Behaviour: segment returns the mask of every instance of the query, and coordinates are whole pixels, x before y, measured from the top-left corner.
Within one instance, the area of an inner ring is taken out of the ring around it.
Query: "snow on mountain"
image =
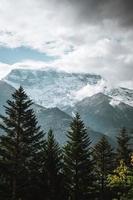
[[[55,134],[60,142],[63,142],[65,139],[65,134],[71,120],[71,116],[74,116],[76,112],[79,112],[83,121],[85,122],[86,127],[89,127],[96,132],[104,133],[111,137],[116,134],[123,125],[129,129],[133,128],[132,124],[133,116],[133,91],[125,88],[112,88],[101,76],[92,74],[74,73],[69,73],[61,71],[57,71],[49,69],[45,70],[18,69],[12,71],[4,79],[8,84],[17,88],[21,85],[23,86],[27,93],[33,100],[35,103],[35,109],[39,122],[46,131],[50,128],[54,129]],[[5,103],[7,89],[4,89],[4,101]],[[58,120],[60,122],[58,125]],[[65,112],[67,113],[65,116]]]
[[[80,101],[87,97],[90,97],[96,94],[101,93],[102,93],[110,97],[111,97],[110,104],[110,105],[114,107],[120,104],[120,103],[124,103],[128,105],[133,107],[133,90],[125,88],[120,87],[116,88],[111,87],[111,86],[106,80],[102,79],[98,81],[97,84],[93,85],[88,84],[84,87],[80,89],[80,90],[73,93],[75,99],[75,103],[76,101]]]
[[[107,84],[105,80],[103,79],[102,79],[98,81],[97,84],[90,85],[89,83],[85,86],[79,90],[74,92],[73,95],[75,99],[75,101],[80,101],[87,97],[90,97],[98,93],[105,93],[107,89],[107,85],[105,84]]]
[[[118,87],[120,88],[113,88],[109,91],[106,91],[106,94],[114,99],[115,103],[117,104],[121,102],[122,102],[133,107],[133,90],[125,88],[124,88]]]
[[[17,88],[21,85],[23,86],[27,93],[34,101],[36,103],[45,107],[58,107],[63,110],[70,106],[74,106],[77,102],[82,100],[87,97],[90,97],[98,93],[102,93],[111,97],[110,105],[114,107],[122,102],[131,106],[133,106],[133,91],[125,88],[113,88],[109,85],[107,81],[103,79],[100,75],[91,74],[75,73],[69,73],[61,71],[57,71],[54,69],[43,69],[39,70],[23,69],[14,69],[5,77],[4,81]]]
[[[86,87],[88,85],[91,87],[96,86],[102,78],[98,75],[86,74],[82,74],[80,73],[76,74],[74,73],[58,72],[54,70],[43,70],[15,69],[17,70],[12,70],[11,73],[3,80],[5,81],[16,88],[22,85],[26,91],[29,96],[35,101],[35,103],[39,104],[45,107],[58,107],[63,109],[69,105],[73,105],[78,99],[77,98],[77,94],[74,92],[78,91],[80,92],[82,88]]]
[[[117,107],[120,103],[120,101],[115,99],[116,98],[113,98],[111,99],[109,104],[113,107]]]
[[[117,104],[112,98],[102,93],[100,93],[93,95],[94,96],[84,98],[83,100],[77,103],[73,109],[74,111],[75,109],[75,113],[78,112],[85,123],[87,127],[88,124],[93,130],[102,132],[103,133],[113,133],[115,128],[118,132],[118,129],[123,127],[123,126],[128,128],[131,129],[133,128],[133,122],[132,124],[133,118],[133,107],[130,106],[126,104],[122,103]],[[70,110],[69,108],[68,112],[69,114],[69,110]],[[111,104],[112,102],[113,106]]]
[[[32,107],[34,109],[36,116],[38,120],[38,124],[40,125],[42,130],[46,133],[48,132],[50,128],[53,130],[56,139],[60,144],[64,144],[65,143],[67,138],[66,137],[67,131],[69,130],[70,124],[72,120],[72,117],[66,113],[62,111],[58,108],[57,107],[53,108],[46,108],[41,106],[37,104],[33,104]],[[5,111],[4,104],[6,107],[7,103],[7,100],[12,99],[12,94],[14,93],[15,89],[4,81],[0,81],[0,114],[5,115]],[[88,132],[91,139],[92,143],[93,144],[97,143],[99,140],[103,135],[103,134],[97,131],[93,131],[90,127],[87,127]],[[4,133],[1,129],[0,135]],[[110,142],[110,138],[108,136],[108,138]],[[1,123],[3,121],[1,120],[0,120]],[[113,145],[113,140],[112,143]]]

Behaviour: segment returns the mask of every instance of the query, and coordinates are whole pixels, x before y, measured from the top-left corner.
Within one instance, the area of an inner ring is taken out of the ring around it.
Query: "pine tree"
[[[22,87],[21,87],[12,94],[12,99],[7,101],[7,106],[5,106],[5,110],[6,116],[0,116],[2,120],[0,127],[3,131],[3,135],[0,138],[0,168],[3,169],[2,172],[3,181],[9,186],[8,189],[9,199],[15,200],[22,199],[20,200],[26,199],[30,199],[30,197],[25,197],[29,194],[33,194],[30,191],[35,191],[35,184],[34,186],[35,170],[37,175],[39,171],[39,167],[38,156],[42,146],[43,140],[44,135],[40,128],[37,124],[37,120],[34,112],[31,107],[33,103],[28,97]],[[32,185],[34,188],[33,190]],[[36,185],[37,188],[37,182]],[[29,189],[32,188],[32,190]]]
[[[103,199],[101,200],[106,199],[108,187],[107,189],[107,177],[109,173],[113,170],[114,164],[114,155],[113,150],[111,146],[105,136],[103,136],[99,142],[94,146],[93,153],[93,157],[95,161],[95,170],[96,178],[98,185],[99,191],[100,189],[101,199]]]
[[[63,187],[62,183],[63,178],[62,177],[62,153],[58,143],[56,141],[53,134],[52,130],[50,129],[48,133],[48,138],[47,136],[46,144],[44,150],[44,182],[46,179],[47,193],[47,199],[50,200],[61,200],[62,198]]]
[[[92,185],[92,167],[91,152],[91,148],[90,146],[91,142],[84,124],[80,118],[79,114],[77,114],[75,118],[73,120],[67,135],[68,139],[67,143],[64,149],[64,170],[65,180],[66,190],[68,191],[68,195],[70,200],[81,200],[88,199],[89,194],[91,193]]]
[[[130,166],[130,158],[132,150],[130,146],[130,142],[131,138],[128,134],[126,129],[124,128],[123,128],[117,137],[117,162],[118,164],[120,160],[123,160],[127,166]]]

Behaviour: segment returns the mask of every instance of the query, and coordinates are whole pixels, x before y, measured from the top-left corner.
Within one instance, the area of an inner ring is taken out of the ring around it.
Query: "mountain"
[[[48,132],[50,128],[53,130],[55,137],[60,144],[64,144],[65,143],[67,139],[66,135],[68,130],[69,130],[71,121],[72,121],[72,117],[67,114],[59,109],[60,108],[54,107],[56,108],[45,108],[41,106],[34,104],[33,108],[35,111],[36,115],[38,119],[38,121],[42,128],[45,132]],[[91,128],[87,127],[88,132],[91,139],[92,143],[93,144],[97,143],[99,139],[103,136],[103,134],[99,132],[93,131]],[[114,142],[112,141],[111,142],[114,146]],[[110,140],[109,137],[108,139]]]
[[[42,129],[46,132],[51,128],[53,129],[56,139],[61,143],[64,143],[65,139],[66,141],[66,136],[65,136],[69,126],[72,119],[69,115],[63,112],[57,108],[51,108],[47,109],[39,105],[35,104],[32,105],[34,106],[32,106],[37,116],[39,125],[41,125]],[[6,105],[6,101],[11,98],[12,93],[14,93],[15,89],[7,83],[3,81],[0,81],[0,114],[5,114],[5,110],[4,105]]]
[[[91,96],[93,97],[88,97],[77,103],[73,108],[74,112],[78,112],[81,116],[86,125],[86,126],[90,126],[93,130],[102,132],[103,133],[108,134],[112,134],[112,136],[114,131],[116,135],[116,129],[117,131],[124,126],[130,129],[132,129],[133,127],[133,107],[123,103],[120,103],[114,106],[112,103],[113,99],[110,97],[102,93],[98,93],[98,94]],[[68,111],[69,113],[70,109],[70,107]]]
[[[65,111],[68,107],[73,106],[79,101],[80,101],[87,97],[90,97],[96,94],[101,93],[111,97],[111,102],[114,106],[120,103],[124,103],[128,105],[133,107],[133,91],[126,88],[117,87],[119,88],[114,88],[109,85],[107,80],[103,79],[101,76],[93,74],[73,73],[69,73],[62,71],[57,71],[53,69],[33,70],[34,69],[14,69],[4,78],[4,82],[5,81],[17,89],[21,85],[24,87],[27,93],[34,101],[36,103],[45,107],[57,107]]]
[[[133,107],[133,90],[125,88],[119,87],[117,88],[113,88],[109,91],[105,91],[107,92],[104,94],[108,95],[113,98],[114,102],[114,105],[117,104],[121,103],[119,102],[124,102],[124,103]]]
[[[6,101],[11,98],[11,95],[15,90],[12,86],[5,82],[0,80],[0,114],[3,114],[4,113],[4,109],[3,105],[5,105]]]
[[[71,120],[72,122],[72,117],[59,109],[59,108],[56,107],[52,108],[46,108],[37,104],[33,103],[32,107],[34,110],[38,120],[38,123],[44,131],[46,133],[48,132],[50,128],[52,129],[57,140],[60,144],[66,143],[65,142],[67,138],[65,137],[70,126]],[[4,105],[6,105],[6,101],[11,98],[12,93],[14,93],[15,89],[16,88],[14,88],[5,82],[4,81],[0,81],[0,114],[4,115],[5,114],[5,110]],[[91,138],[93,144],[97,142],[97,141],[104,135],[100,133],[92,130],[93,129],[87,128]]]
[[[34,109],[39,123],[44,131],[47,132],[48,132],[50,128],[53,130],[55,137],[60,144],[63,144],[66,140],[66,134],[69,128],[71,121],[72,121],[72,117],[65,113],[59,109],[55,107],[56,108],[46,108],[48,109],[38,106],[39,105],[34,105]]]
[[[4,81],[5,81],[11,85],[16,88],[20,85],[24,87],[27,93],[34,101],[36,103],[45,107],[58,107],[61,109],[67,108],[66,107],[74,104],[77,100],[76,91],[80,91],[83,88],[88,84],[92,86],[95,86],[101,80],[101,76],[97,75],[86,74],[78,73],[79,74],[73,73],[67,73],[62,71],[58,72],[59,71],[48,69],[50,70],[40,70],[20,69],[16,69],[12,71],[5,77]]]
[[[65,137],[61,135],[68,129],[68,125],[72,118],[71,117],[75,112],[79,112],[81,116],[87,127],[88,127],[95,132],[101,132],[113,137],[117,134],[120,128],[124,126],[130,129],[133,129],[133,91],[126,88],[114,88],[108,85],[108,82],[98,75],[91,74],[75,73],[69,73],[61,71],[57,71],[52,69],[37,70],[25,69],[13,69],[3,80],[17,89],[21,85],[23,86],[27,93],[35,103],[36,106],[39,111],[37,111],[38,118],[42,126],[48,130],[49,128],[53,128],[57,136],[62,142]]]

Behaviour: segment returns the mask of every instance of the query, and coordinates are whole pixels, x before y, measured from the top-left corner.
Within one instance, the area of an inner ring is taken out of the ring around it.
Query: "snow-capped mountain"
[[[42,130],[46,133],[48,132],[50,128],[53,130],[55,137],[60,144],[64,144],[65,143],[67,138],[66,137],[67,131],[69,130],[70,124],[72,120],[72,117],[66,113],[62,111],[58,108],[57,107],[53,108],[46,108],[37,104],[33,104],[32,107],[34,110],[38,120],[38,124],[40,125]],[[12,99],[12,94],[14,93],[15,89],[4,81],[0,81],[0,115],[5,115],[5,110],[4,106],[8,105],[7,104],[6,101]],[[92,130],[90,127],[87,127],[90,137],[92,141],[92,144],[95,144],[103,135],[103,134],[97,131]],[[114,144],[113,140],[112,139],[111,143]],[[2,134],[2,130],[1,129],[0,135]],[[108,136],[109,141],[111,140]]]
[[[112,102],[111,102],[113,106],[117,105],[122,102],[133,107],[133,90],[125,88],[120,87],[118,88],[113,88],[110,90],[105,92],[106,95],[108,95],[113,98]]]
[[[90,126],[93,130],[102,132],[106,134],[110,133],[111,135],[114,134],[115,136],[116,132],[113,131],[115,130],[119,131],[118,130],[123,127],[128,127],[126,128],[132,129],[133,127],[133,122],[132,124],[133,118],[133,107],[123,103],[119,103],[118,105],[113,106],[109,103],[112,102],[112,98],[102,93],[98,93],[90,97],[88,97],[77,103],[73,109],[74,111],[79,113],[85,124]],[[69,107],[68,114],[70,109]]]
[[[44,124],[46,129],[50,128],[52,122],[56,117],[55,112],[62,118],[62,111],[66,112],[69,116],[78,111],[86,125],[88,127],[97,132],[107,133],[109,136],[113,134],[115,135],[119,128],[124,126],[132,130],[133,126],[132,124],[133,118],[133,91],[126,88],[114,88],[109,85],[107,81],[102,78],[101,76],[92,74],[74,73],[69,73],[62,71],[56,71],[52,69],[39,70],[23,69],[15,69],[10,72],[4,79],[7,83],[16,88],[22,85],[26,91],[28,95],[32,98],[35,103],[44,107],[49,110],[42,111],[40,115],[40,110],[36,112],[40,120],[42,125]],[[64,124],[64,121],[60,120],[63,124],[57,128],[56,122],[58,124],[56,121],[52,128],[54,129],[56,135],[57,131],[57,138],[61,134],[59,130],[65,130],[69,127]],[[45,122],[43,119],[46,113],[49,117],[48,121]],[[67,127],[62,129],[61,127]],[[58,111],[57,107],[60,109]]]
[[[0,112],[2,113],[3,109],[2,105],[4,105],[6,101],[14,90],[13,85],[16,89],[21,85],[23,86],[27,93],[33,100],[35,102],[34,107],[35,112],[37,116],[39,123],[46,132],[47,132],[49,128],[53,129],[56,137],[60,143],[64,142],[66,138],[66,133],[69,127],[72,118],[71,116],[77,112],[81,115],[81,119],[85,122],[86,127],[90,127],[90,131],[89,131],[92,136],[94,143],[101,135],[101,133],[107,134],[111,138],[117,134],[120,128],[124,126],[129,129],[133,129],[133,123],[132,125],[133,117],[133,91],[125,88],[113,88],[107,84],[109,83],[99,75],[87,74],[83,74],[67,73],[62,71],[48,70],[27,70],[17,69],[12,71],[0,84],[0,88],[1,96],[0,100],[1,108]]]
[[[102,80],[101,76],[97,75],[85,74],[80,74],[62,72],[58,72],[54,70],[38,70],[16,69],[11,71],[11,73],[3,80],[5,81],[16,88],[20,86],[20,85],[24,87],[24,88],[28,94],[35,102],[36,103],[41,105],[45,107],[58,107],[62,109],[66,107],[71,105],[72,106],[76,101],[77,103],[77,92],[81,90],[87,85],[96,87],[95,86],[99,83],[98,82]]]
[[[124,103],[133,106],[133,91],[125,88],[113,88],[109,85],[107,81],[103,79],[100,75],[91,74],[75,73],[69,73],[61,71],[57,71],[52,69],[37,70],[25,69],[16,69],[11,71],[3,80],[8,83],[17,89],[21,84],[24,87],[27,93],[36,103],[45,107],[58,107],[63,110],[66,110],[70,106],[74,106],[77,102],[82,100],[87,97],[90,97],[98,93],[102,93],[111,97],[110,105],[115,106],[123,102]]]

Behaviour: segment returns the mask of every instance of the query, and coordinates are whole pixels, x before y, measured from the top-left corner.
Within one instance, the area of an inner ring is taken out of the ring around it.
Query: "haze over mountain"
[[[133,91],[126,88],[114,88],[109,85],[107,80],[104,80],[101,76],[93,74],[73,73],[68,73],[61,71],[56,71],[52,69],[38,70],[20,69],[16,69],[10,72],[3,80],[6,82],[0,82],[9,86],[9,94],[14,90],[13,87],[17,88],[21,85],[23,86],[27,93],[33,100],[35,102],[34,107],[36,113],[40,124],[41,124],[43,129],[47,132],[51,127],[54,131],[57,139],[62,143],[67,139],[65,135],[69,127],[73,115],[78,111],[82,119],[85,123],[86,127],[89,127],[91,135],[95,143],[102,134],[103,133],[114,139],[120,128],[124,126],[131,130],[133,127]],[[3,94],[5,99],[10,95],[7,96],[1,92],[1,97]],[[4,91],[7,90],[5,87]]]
[[[11,94],[15,91],[15,87],[14,89],[12,86],[5,82],[0,80],[0,114],[4,114],[4,110],[5,110],[4,106],[7,100],[11,98]]]
[[[50,108],[46,108],[35,103],[34,103],[32,107],[34,110],[38,120],[38,123],[44,131],[46,133],[50,130],[48,129],[52,129],[57,140],[60,144],[64,144],[66,141],[66,136],[68,129],[69,131],[70,124],[72,120],[72,117],[66,113],[62,111],[58,108],[56,107]],[[14,93],[15,89],[7,83],[3,81],[0,81],[0,114],[5,115],[5,110],[4,105],[6,105],[6,101],[11,98],[12,93]],[[95,144],[103,135],[103,134],[99,132],[93,130],[89,127],[87,127],[89,135],[90,135],[93,144]],[[112,140],[112,144],[114,144],[113,142]]]
[[[85,124],[89,124],[93,129],[104,133],[107,134],[116,134],[116,130],[118,131],[120,128],[125,127],[129,128],[129,129],[133,128],[133,107],[130,106],[122,102],[114,106],[114,104],[112,107],[111,101],[112,103],[112,98],[102,93],[99,93],[92,96],[93,97],[88,97],[77,103],[74,108],[75,110],[75,112],[79,112]]]
[[[85,74],[81,74],[61,72],[56,71],[51,69],[45,70],[39,70],[15,69],[17,70],[12,70],[11,72],[4,80],[13,86],[17,88],[21,84],[25,89],[28,94],[36,103],[46,107],[58,107],[62,109],[69,105],[73,105],[73,104],[76,100],[76,92],[79,91],[88,84],[93,86],[97,84],[101,80],[101,76],[97,75]]]
[[[97,200],[129,199],[133,200],[133,152],[133,0],[13,0],[0,0],[0,200],[73,200]]]
[[[68,106],[72,106],[77,102],[85,98],[93,95],[99,93],[104,93],[104,94],[112,97],[111,104],[115,106],[121,102],[125,103],[133,107],[133,91],[125,88],[114,88],[109,85],[107,80],[103,79],[100,75],[81,73],[68,73],[63,71],[59,71],[52,69],[39,70],[23,69],[16,69],[11,71],[4,79],[9,84],[16,88],[22,85],[25,89],[28,94],[36,103],[41,105],[45,107],[58,107],[64,110]]]

